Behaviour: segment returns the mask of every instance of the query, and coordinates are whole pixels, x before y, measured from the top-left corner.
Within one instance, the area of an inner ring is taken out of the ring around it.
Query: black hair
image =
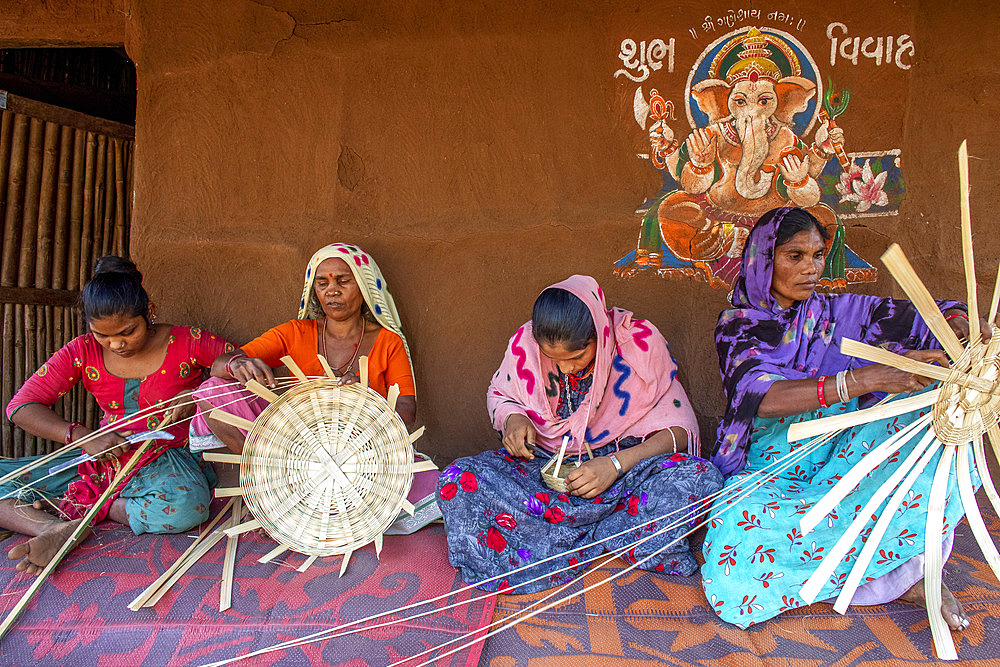
[[[776,234],[775,248],[788,242],[797,233],[814,229],[820,234],[824,241],[829,241],[830,235],[826,228],[807,210],[799,208],[794,208],[786,213],[779,224]]]
[[[89,322],[118,315],[141,316],[149,320],[149,297],[142,285],[142,275],[131,260],[116,256],[110,255],[99,259],[96,264],[93,276],[83,288],[80,299],[85,319]]]
[[[597,337],[593,318],[587,306],[577,296],[563,289],[550,287],[544,290],[535,301],[532,314],[532,330],[536,343],[550,345],[561,344],[569,351],[581,350]]]

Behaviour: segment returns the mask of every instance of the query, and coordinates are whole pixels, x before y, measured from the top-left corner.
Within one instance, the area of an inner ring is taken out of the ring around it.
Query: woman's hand
[[[852,396],[878,391],[890,393],[898,393],[919,391],[936,380],[880,364],[874,364],[854,370],[857,381],[863,388],[856,392],[850,384],[849,389]],[[936,363],[944,368],[949,368],[949,360],[946,354],[941,350],[911,350],[902,355],[908,358],[928,363]],[[827,387],[831,386],[828,379]]]
[[[132,433],[130,431],[120,432],[111,431],[100,435],[92,439],[83,444],[82,449],[99,461],[104,461],[112,458],[116,458],[127,452],[131,445],[124,438]]]
[[[354,384],[358,383],[359,379],[357,375],[352,371],[348,371],[340,377],[338,382],[338,386]]]
[[[588,460],[567,476],[566,485],[570,494],[587,499],[593,499],[610,487],[618,478],[617,469],[607,455],[594,459]]]
[[[508,416],[504,425],[502,444],[512,456],[519,458],[533,459],[535,457],[526,446],[524,442],[535,445],[537,432],[529,417],[515,413]]]
[[[272,388],[276,386],[275,378],[272,370],[266,363],[259,359],[246,356],[239,356],[231,359],[228,363],[228,367],[231,372],[233,378],[243,383],[254,380],[267,387]]]
[[[953,332],[958,336],[960,340],[968,341],[970,334],[970,324],[968,318],[965,313],[959,310],[949,310],[944,313],[946,317],[952,316],[947,321]],[[980,323],[981,337],[984,342],[989,342],[991,335],[992,327],[988,320],[984,318],[980,318]]]

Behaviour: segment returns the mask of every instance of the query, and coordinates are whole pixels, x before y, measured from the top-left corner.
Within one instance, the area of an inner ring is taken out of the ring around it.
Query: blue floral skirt
[[[768,466],[808,442],[788,443],[787,429],[793,423],[857,410],[857,398],[848,403],[784,419],[755,419],[745,470],[726,481],[727,492],[745,486],[748,494],[732,503],[725,494],[716,501],[712,514],[727,509],[711,522],[704,544],[703,586],[710,605],[723,620],[744,628],[803,604],[798,593],[877,488],[891,475],[922,438],[922,428],[898,452],[880,464],[807,537],[801,534],[800,521],[807,510],[823,497],[841,477],[874,448],[930,409],[865,424],[845,431],[751,491],[748,476]],[[923,554],[929,491],[941,455],[935,453],[898,508],[862,580],[866,587],[877,587],[910,559]],[[875,524],[871,519],[819,593],[817,601],[837,596]],[[964,513],[953,468],[948,487],[942,541],[944,545]],[[882,600],[894,599],[922,577],[922,567],[915,570],[915,578]],[[973,468],[972,481],[978,489],[979,477]]]
[[[539,473],[546,460],[538,455],[532,460],[512,458],[504,448],[461,459],[446,468],[438,480],[438,500],[447,531],[449,558],[466,582],[486,590],[503,590],[516,587],[511,593],[527,593],[546,589],[571,580],[587,567],[583,562],[599,556],[604,550],[624,550],[622,558],[631,564],[650,556],[640,568],[688,576],[698,569],[685,535],[705,506],[700,501],[723,487],[722,474],[709,462],[682,453],[645,458],[598,497],[590,500],[555,492],[545,485]],[[673,524],[677,526],[640,544],[635,542]],[[595,450],[596,457],[615,452],[614,444]],[[557,555],[553,560],[514,573],[517,569]]]

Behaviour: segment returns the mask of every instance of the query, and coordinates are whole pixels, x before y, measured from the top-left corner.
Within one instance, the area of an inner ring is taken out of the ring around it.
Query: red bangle
[[[946,317],[946,322],[949,321],[954,318],[959,317],[966,319],[968,322],[969,318],[968,315],[967,315],[963,313],[955,313],[951,315]]]
[[[238,358],[249,356],[244,353],[239,353],[231,357],[227,362],[225,367],[227,372],[230,376],[236,378],[233,374],[231,369],[231,365],[232,361]]]
[[[73,439],[72,434],[75,428],[79,426],[84,426],[84,424],[80,422],[72,422],[69,426],[66,433],[64,440],[64,444],[68,445],[72,443]]]
[[[820,406],[823,408],[829,408],[829,406],[825,399],[825,382],[828,377],[824,375],[820,377],[817,383],[817,394]]]

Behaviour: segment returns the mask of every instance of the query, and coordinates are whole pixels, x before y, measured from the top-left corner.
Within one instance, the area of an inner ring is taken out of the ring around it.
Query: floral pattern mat
[[[319,558],[304,574],[296,571],[306,557],[287,553],[266,565],[256,561],[276,544],[261,533],[247,533],[239,540],[231,609],[219,613],[219,591],[225,540],[191,568],[155,607],[132,612],[126,606],[186,550],[194,535],[135,536],[127,528],[105,521],[48,579],[0,645],[0,665],[200,665],[237,656],[284,641],[458,590],[464,586],[447,560],[443,526],[435,523],[411,535],[386,536],[380,560],[376,558],[372,544],[356,552],[343,578],[338,577],[341,557]],[[495,598],[466,590],[434,603],[439,608],[456,601],[467,604],[409,621],[410,611],[381,619],[397,621],[388,626],[283,651],[272,652],[240,664],[293,666],[321,664],[381,667],[475,631],[490,622]],[[0,612],[6,615],[30,584],[33,577],[14,571],[13,563],[0,555]],[[481,643],[433,663],[437,665],[476,665],[482,647]],[[4,554],[22,538],[14,537],[0,542]]]
[[[843,616],[834,612],[831,604],[820,603],[787,612],[747,631],[725,623],[709,609],[697,574],[690,577],[673,577],[633,571],[487,639],[480,664],[491,667],[569,667],[653,665],[737,665],[741,667],[780,665],[822,665],[879,667],[924,664],[1000,665],[997,637],[1000,627],[1000,585],[984,559],[966,522],[958,525],[953,553],[946,566],[945,581],[969,613],[972,625],[962,633],[953,633],[960,663],[941,663],[934,658],[926,611],[905,602],[853,609]],[[552,591],[545,591],[528,595],[499,595],[494,620],[512,619]],[[625,561],[613,559],[601,568],[589,571],[567,591],[576,591],[627,568]],[[993,537],[1000,535],[1000,519],[984,509],[984,518]],[[699,548],[702,536],[693,542]]]

